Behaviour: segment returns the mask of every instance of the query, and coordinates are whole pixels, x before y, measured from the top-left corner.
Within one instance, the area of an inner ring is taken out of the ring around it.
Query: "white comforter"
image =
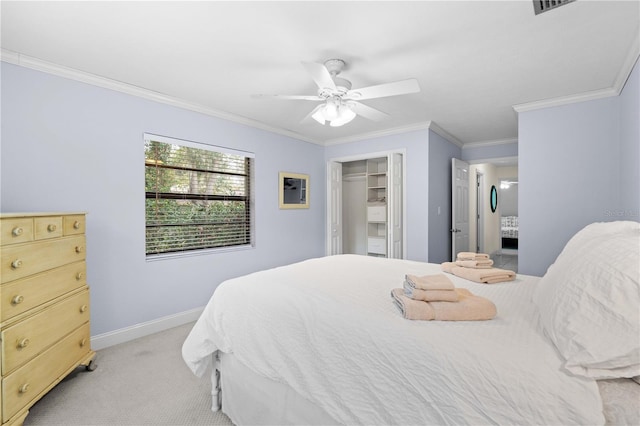
[[[322,408],[340,424],[545,424],[604,424],[601,399],[595,381],[571,376],[562,370],[559,354],[537,327],[536,311],[530,299],[538,278],[519,275],[515,282],[490,285],[478,284],[450,275],[456,287],[464,287],[493,301],[498,309],[498,316],[491,321],[461,322],[413,321],[403,319],[391,300],[390,289],[401,286],[406,273],[421,275],[440,273],[439,265],[352,255],[340,255],[310,260],[229,280],[219,286],[183,345],[183,357],[194,373],[202,376],[211,362],[211,354],[216,351],[231,352],[257,374],[289,385],[305,398]]]

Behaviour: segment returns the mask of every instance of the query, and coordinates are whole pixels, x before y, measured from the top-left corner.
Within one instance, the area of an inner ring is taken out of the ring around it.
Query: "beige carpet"
[[[192,425],[233,425],[228,417],[220,412],[215,413],[211,411],[210,379],[208,374],[201,379],[194,376],[184,363],[181,356],[181,345],[194,324],[193,323],[182,326],[129,342],[98,351],[96,361],[98,368],[91,373],[82,368],[76,370],[33,406],[25,421],[24,426],[41,425]]]

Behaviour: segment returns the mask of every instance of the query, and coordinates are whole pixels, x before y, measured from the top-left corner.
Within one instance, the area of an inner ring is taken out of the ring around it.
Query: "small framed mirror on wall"
[[[490,207],[492,212],[495,213],[496,209],[497,209],[498,201],[497,189],[496,189],[495,185],[492,185],[490,191]]]
[[[305,174],[286,172],[279,172],[279,205],[280,209],[302,209],[309,208],[309,175]]]

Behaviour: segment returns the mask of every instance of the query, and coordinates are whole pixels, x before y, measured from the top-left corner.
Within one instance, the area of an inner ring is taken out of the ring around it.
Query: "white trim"
[[[515,143],[519,143],[517,138],[507,138],[505,139],[494,140],[486,141],[482,141],[466,143],[462,146],[462,149],[475,148],[485,147],[492,146],[506,145]]]
[[[298,133],[270,126],[261,122],[194,103],[185,101],[181,99],[143,88],[63,66],[38,59],[4,49],[0,49],[0,60],[17,65],[100,87],[169,105],[222,119],[304,141],[321,145],[321,141],[314,140]]]
[[[568,96],[536,101],[514,105],[513,109],[519,113],[538,109],[565,105],[574,103],[600,99],[608,97],[620,95],[628,78],[631,73],[636,62],[640,56],[640,37],[635,37],[630,47],[630,49],[620,70],[612,86],[608,88],[581,93]]]
[[[225,154],[241,156],[251,158],[255,158],[255,154],[252,152],[240,150],[198,142],[181,139],[173,137],[169,137],[148,133],[144,133],[144,140],[149,142],[154,141],[174,145],[179,145],[192,148],[210,151],[220,152]]]
[[[98,350],[133,340],[162,331],[195,321],[199,318],[205,307],[200,307],[191,310],[164,317],[105,333],[91,337],[91,346],[93,350]]]
[[[407,157],[406,148],[401,148],[384,151],[374,152],[370,152],[341,157],[337,157],[331,158],[326,161],[327,166],[326,181],[326,206],[325,213],[327,218],[327,222],[325,230],[326,237],[325,244],[325,254],[331,255],[331,186],[331,164],[336,162],[341,163],[364,160],[374,158],[385,157],[389,160],[393,154],[402,154],[402,172],[403,178],[402,191],[402,219],[403,229],[402,231],[403,237],[402,259],[407,259],[407,208],[406,204],[407,198],[406,194],[407,192],[406,186],[407,180],[406,165]]]
[[[634,39],[631,45],[629,52],[617,77],[615,81],[613,86],[616,90],[618,95],[621,93],[632,71],[635,64],[640,56],[640,36],[637,35],[640,34],[640,27],[635,32],[637,36]]]
[[[500,163],[512,163],[514,160],[516,163],[515,165],[511,164],[508,164],[507,167],[516,166],[518,161],[518,156],[510,156],[508,157],[504,157],[484,158],[472,160],[463,160],[470,164],[482,164],[487,163],[492,164],[499,167],[503,167],[504,165]]]
[[[445,139],[452,143],[461,148],[463,148],[465,144],[447,132],[439,126],[434,122],[430,121],[429,129],[433,131]]]
[[[536,101],[516,105],[512,106],[514,110],[519,113],[545,108],[568,105],[575,103],[600,99],[619,95],[619,92],[612,88],[607,88],[568,96],[549,99]]]
[[[427,121],[398,127],[371,132],[357,135],[340,138],[329,139],[325,141],[324,145],[327,146],[354,142],[376,138],[380,137],[406,133],[408,132],[428,129],[433,131],[450,142],[459,147],[463,147],[464,144],[459,140],[432,121]]]
[[[372,132],[359,134],[357,135],[340,138],[329,139],[325,141],[324,145],[327,146],[340,144],[360,141],[380,137],[406,133],[411,131],[428,129],[432,123],[430,121],[420,123]]]

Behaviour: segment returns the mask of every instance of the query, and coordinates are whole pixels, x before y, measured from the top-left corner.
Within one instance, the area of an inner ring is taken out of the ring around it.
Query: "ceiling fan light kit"
[[[337,127],[348,123],[356,117],[355,106],[352,102],[345,102],[340,98],[336,96],[327,99],[326,103],[320,106],[312,113],[311,117],[319,123],[323,125],[328,124],[332,127]]]
[[[345,61],[338,59],[330,59],[321,64],[310,62],[301,63],[307,70],[318,87],[317,96],[301,95],[254,95],[255,98],[264,98],[269,97],[288,100],[302,100],[323,101],[303,121],[310,117],[322,125],[328,124],[332,127],[338,127],[350,122],[358,115],[373,121],[378,121],[389,118],[388,114],[356,101],[357,100],[380,98],[420,92],[420,88],[416,79],[410,79],[352,90],[352,85],[350,81],[338,76],[345,66]]]

